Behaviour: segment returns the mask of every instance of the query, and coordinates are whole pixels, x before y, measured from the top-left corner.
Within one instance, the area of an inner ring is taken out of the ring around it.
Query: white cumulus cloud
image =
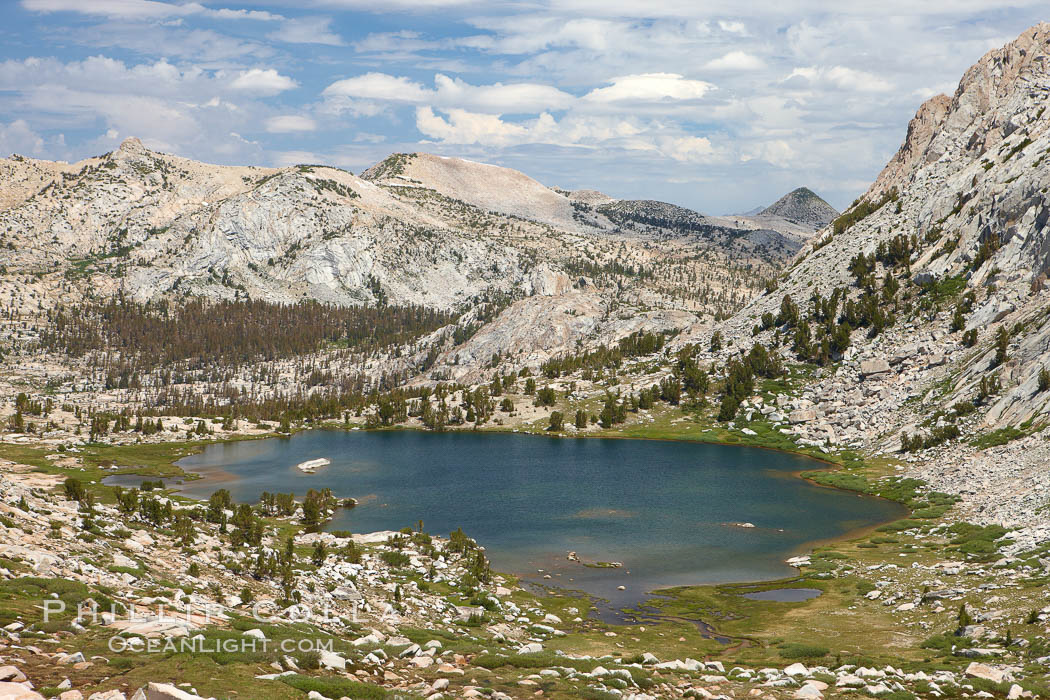
[[[373,72],[331,83],[323,92],[324,96],[413,103],[420,103],[427,100],[428,92],[422,85],[404,77],[397,77],[383,73]]]
[[[681,75],[673,73],[645,73],[647,74],[630,75],[613,78],[607,87],[597,88],[585,95],[584,99],[591,102],[603,103],[620,102],[644,102],[690,100],[699,99],[716,87],[712,84],[704,81],[687,79]]]
[[[735,21],[723,21],[718,22],[719,27],[722,31],[733,34],[744,35],[748,32],[746,26],[743,22]]]
[[[887,80],[872,73],[843,66],[819,66],[797,67],[781,82],[788,83],[800,81],[808,87],[830,86],[840,90],[860,92],[887,92],[893,89],[893,84]]]
[[[260,69],[256,68],[241,72],[231,83],[230,87],[235,90],[262,96],[271,96],[298,86],[297,82],[289,77],[280,74],[274,69]]]
[[[764,62],[757,57],[746,52],[738,50],[733,50],[718,58],[708,61],[704,66],[706,69],[718,71],[749,71],[760,70],[765,67]]]
[[[318,128],[316,122],[310,117],[298,115],[282,115],[269,118],[265,123],[266,131],[270,133],[298,133],[315,131]]]
[[[675,160],[683,162],[706,162],[714,159],[716,155],[715,150],[710,140],[706,137],[689,136],[672,139],[661,148],[662,152]]]
[[[17,153],[21,154],[38,155],[44,150],[44,139],[30,128],[29,124],[24,119],[17,119],[7,125],[0,121],[0,154],[10,154]]]
[[[575,97],[552,86],[534,83],[496,83],[488,85],[472,85],[458,78],[452,78],[442,74],[435,75],[433,88],[428,88],[408,78],[379,73],[369,73],[335,82],[327,87],[323,94],[327,97],[423,104],[495,114],[533,113],[547,110],[557,110],[567,108],[575,101]]]
[[[479,144],[495,146],[505,146],[528,141],[530,129],[523,125],[506,122],[496,115],[474,113],[456,108],[448,110],[447,119],[438,115],[429,107],[419,107],[416,112],[416,125],[420,132],[429,137],[437,139],[445,143],[462,144]],[[549,115],[544,115],[541,119],[545,117],[549,119]]]
[[[572,148],[595,149],[616,148],[653,154],[683,162],[713,162],[723,158],[708,138],[684,134],[677,130],[664,128],[657,124],[610,116],[569,114],[559,120],[545,112],[532,119],[512,122],[497,115],[476,113],[461,109],[448,109],[438,113],[429,106],[416,108],[416,127],[422,134],[443,144],[506,147],[528,144],[541,144]]]
[[[219,19],[245,19],[267,21],[281,20],[283,16],[265,11],[221,8],[217,9],[209,8],[198,2],[179,3],[161,2],[154,0],[22,0],[22,6],[27,10],[44,13],[66,12],[125,19],[150,20],[197,15]]]
[[[290,43],[307,44],[317,44],[339,46],[344,43],[340,36],[330,29],[331,19],[324,17],[304,17],[300,18],[289,19],[283,22],[280,28],[268,34],[268,38]]]

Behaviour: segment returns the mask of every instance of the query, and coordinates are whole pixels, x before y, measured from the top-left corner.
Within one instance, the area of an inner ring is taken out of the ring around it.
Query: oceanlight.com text
[[[248,638],[232,639],[207,639],[202,636],[175,638],[149,638],[112,636],[108,642],[109,651],[116,653],[130,652],[139,653],[265,653],[269,651],[279,651],[284,653],[333,651],[332,640],[306,638],[274,640]]]

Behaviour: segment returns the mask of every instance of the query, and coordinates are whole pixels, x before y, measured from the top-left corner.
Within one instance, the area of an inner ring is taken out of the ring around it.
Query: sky
[[[809,186],[841,210],[864,191],[899,146],[918,105],[936,93],[952,94],[963,72],[982,55],[1050,16],[1045,0],[892,0],[839,2],[804,0],[291,0],[164,2],[160,0],[0,0],[0,153],[72,161],[110,151],[131,135],[157,150],[214,163],[276,166],[319,162],[358,172],[392,153],[423,151],[514,167],[553,187],[598,189],[616,197],[662,199],[712,214],[740,212],[770,203],[796,186]]]

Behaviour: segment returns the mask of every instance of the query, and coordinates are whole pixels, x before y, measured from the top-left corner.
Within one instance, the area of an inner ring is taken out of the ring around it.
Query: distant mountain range
[[[216,166],[152,151],[130,138],[116,151],[72,165],[13,156],[0,162],[0,244],[8,250],[2,283],[14,305],[52,305],[120,293],[142,302],[170,298],[255,299],[285,303],[309,299],[341,305],[410,304],[471,314],[484,301],[521,305],[517,319],[530,321],[499,338],[494,352],[535,351],[540,358],[585,340],[628,333],[640,328],[680,326],[733,311],[759,292],[814,232],[814,227],[777,216],[720,220],[663,202],[617,200],[595,191],[568,192],[554,189],[512,169],[422,153],[392,155],[359,175],[316,164],[276,168]],[[33,295],[18,281],[23,274],[33,274],[41,288]],[[574,316],[551,310],[571,306]],[[473,353],[459,352],[462,367]],[[535,337],[549,337],[549,343],[536,346]],[[613,305],[624,312],[610,317]]]

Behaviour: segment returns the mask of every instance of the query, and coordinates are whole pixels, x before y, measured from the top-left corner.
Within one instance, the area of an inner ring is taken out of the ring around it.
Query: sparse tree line
[[[235,367],[256,362],[282,359],[313,353],[327,345],[359,349],[373,349],[409,343],[424,334],[455,323],[459,317],[454,313],[417,306],[341,307],[311,301],[288,305],[252,300],[208,302],[194,298],[178,305],[165,301],[140,304],[120,297],[105,303],[51,311],[48,326],[40,336],[43,349],[79,357],[92,352],[113,353],[135,362],[129,372],[148,372],[159,367],[192,369],[213,366]]]
[[[270,580],[282,590],[284,605],[301,602],[298,574],[310,566],[321,567],[331,555],[354,564],[362,561],[363,551],[344,530],[333,534],[346,541],[337,549],[318,539],[305,557],[296,550],[294,533],[281,538],[280,532],[267,518],[297,517],[307,531],[315,531],[341,505],[330,489],[309,490],[300,505],[293,494],[262,493],[259,504],[236,503],[227,489],[216,490],[205,503],[178,508],[163,494],[163,482],[144,481],[138,488],[111,487],[116,508],[123,517],[141,522],[172,536],[184,551],[192,553],[206,523],[215,526],[214,535],[227,542],[235,557],[226,550],[219,551],[219,564],[232,574],[260,581]],[[476,542],[457,529],[451,533],[444,552],[462,556],[467,572],[461,582],[465,594],[480,605],[480,584],[491,581],[490,564]],[[410,559],[402,550],[410,544],[421,553],[435,560],[440,554],[432,538],[423,531],[423,522],[419,521],[417,530],[404,528],[387,542],[389,548],[379,552],[379,558],[393,568],[407,567]],[[77,503],[81,518],[82,537],[114,536],[104,531],[97,521],[97,497],[79,480],[71,476],[62,484],[66,498]],[[250,603],[254,597],[251,587],[245,586],[239,596],[244,603]],[[200,564],[190,563],[187,574],[193,578],[201,577]],[[210,585],[213,595],[223,595],[223,588],[214,580]],[[394,590],[394,606],[400,607],[401,593]],[[124,527],[115,532],[119,538],[131,535]],[[424,578],[432,580],[437,573],[432,566]],[[305,586],[312,590],[313,583],[308,581]]]

